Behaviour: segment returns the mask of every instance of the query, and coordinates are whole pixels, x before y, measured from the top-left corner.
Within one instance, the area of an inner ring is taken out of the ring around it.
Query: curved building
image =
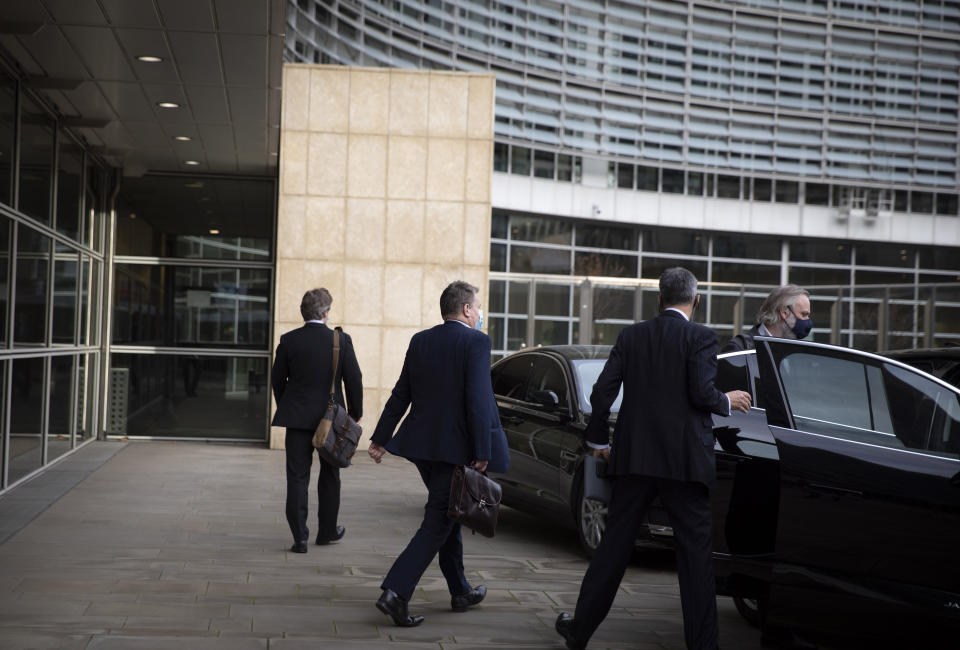
[[[541,314],[534,298],[513,312],[510,285],[535,275],[655,278],[663,267],[681,262],[707,281],[762,285],[739,296],[712,289],[705,319],[723,335],[750,320],[764,287],[789,282],[821,287],[817,337],[872,349],[947,342],[960,328],[960,292],[947,286],[932,294],[927,286],[960,280],[960,226],[958,222],[958,96],[960,92],[960,7],[951,2],[781,0],[729,2],[544,0],[299,0],[288,3],[285,54],[289,60],[334,64],[495,72],[497,78],[490,297],[504,300],[491,323],[495,349],[582,340],[572,289],[540,304],[568,300],[569,308]],[[613,329],[643,313],[642,299],[608,322]],[[901,298],[909,315],[877,317],[879,300],[885,312]],[[839,297],[840,306],[828,326],[828,308]],[[925,315],[927,303],[941,308],[940,316]]]

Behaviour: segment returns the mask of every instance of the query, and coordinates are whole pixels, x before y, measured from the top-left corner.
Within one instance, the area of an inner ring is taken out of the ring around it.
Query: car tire
[[[584,498],[583,493],[583,476],[581,471],[577,484],[575,504],[575,522],[581,547],[588,558],[592,558],[599,545],[605,530],[607,511],[607,505],[596,500]]]
[[[747,598],[739,596],[734,596],[733,601],[738,612],[744,620],[754,627],[760,628],[764,617],[765,600],[761,598]]]

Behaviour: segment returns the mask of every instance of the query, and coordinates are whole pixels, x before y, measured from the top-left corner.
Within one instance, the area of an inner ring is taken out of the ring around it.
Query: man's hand
[[[481,460],[476,460],[470,465],[479,472],[484,472],[488,465],[488,460],[479,461]]]
[[[610,458],[610,446],[602,449],[593,449],[592,451],[594,456],[602,458],[605,462],[609,462]]]
[[[726,394],[730,401],[731,412],[735,410],[748,414],[751,403],[751,398],[749,393],[739,390],[734,390],[726,393]]]
[[[375,462],[379,464],[385,452],[385,448],[371,441],[368,450],[368,454]]]

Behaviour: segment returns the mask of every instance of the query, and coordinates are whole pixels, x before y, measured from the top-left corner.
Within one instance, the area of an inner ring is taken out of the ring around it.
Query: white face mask
[[[475,329],[482,330],[484,322],[484,311],[478,308],[479,318],[475,325]]]

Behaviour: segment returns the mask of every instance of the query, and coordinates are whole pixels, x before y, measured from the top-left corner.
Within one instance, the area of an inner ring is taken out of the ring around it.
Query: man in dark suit
[[[591,395],[592,416],[585,433],[587,444],[608,460],[613,486],[604,536],[584,578],[573,618],[562,612],[555,625],[570,649],[583,648],[609,611],[631,555],[639,526],[652,499],[659,494],[673,526],[687,648],[709,650],[717,648],[718,631],[711,540],[712,535],[710,489],[715,477],[711,413],[727,416],[731,408],[748,412],[751,396],[743,391],[721,392],[715,388],[717,336],[711,329],[689,321],[699,302],[696,279],[688,270],[675,266],[661,274],[659,302],[663,311],[658,317],[622,329]],[[622,404],[614,430],[612,454],[609,446],[608,415],[622,383]]]
[[[444,323],[416,334],[411,339],[400,375],[372,436],[368,452],[378,464],[386,451],[406,458],[415,464],[428,491],[422,524],[383,580],[377,607],[399,626],[412,627],[423,622],[423,616],[409,616],[407,605],[423,573],[436,556],[450,592],[452,611],[461,612],[483,600],[487,590],[484,584],[472,589],[464,576],[461,525],[447,517],[452,474],[457,465],[470,465],[480,471],[506,472],[508,464],[506,438],[500,425],[490,378],[491,341],[481,330],[483,316],[476,287],[461,281],[450,284],[442,293],[440,303]],[[394,436],[394,430],[409,405],[410,411]]]
[[[805,338],[814,326],[811,317],[811,305],[808,292],[800,287],[792,284],[779,287],[771,291],[763,302],[757,315],[758,322],[751,328],[731,338],[721,349],[722,353],[755,349],[754,337],[758,335],[792,339]]]
[[[332,302],[331,294],[324,287],[305,292],[300,307],[304,325],[283,335],[277,347],[271,377],[274,397],[277,405],[271,425],[287,427],[285,439],[287,487],[286,516],[294,541],[290,551],[306,554],[309,536],[307,524],[308,490],[313,452],[312,438],[316,428],[326,411],[333,383],[335,402],[347,406],[349,414],[359,422],[362,416],[362,377],[350,336],[340,331],[340,349],[335,382],[331,378],[333,355],[333,330],[327,327],[326,321]],[[326,462],[318,455],[320,467],[317,489],[318,499],[318,531],[315,544],[323,545],[340,540],[345,532],[344,527],[337,524],[340,499],[339,468]],[[346,403],[341,384],[346,388]]]

